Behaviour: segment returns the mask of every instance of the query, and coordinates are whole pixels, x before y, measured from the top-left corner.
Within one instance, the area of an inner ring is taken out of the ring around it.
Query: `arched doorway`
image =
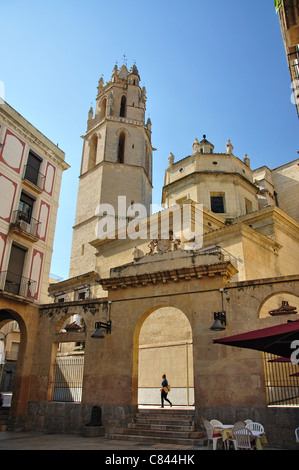
[[[53,359],[51,379],[52,381],[50,395],[52,401],[61,402],[81,402],[82,398],[83,377],[85,353],[85,343],[78,338],[78,341],[74,341],[77,334],[85,331],[85,324],[83,318],[78,314],[69,313],[62,318],[57,325],[56,332],[60,334],[60,343],[53,343]]]
[[[193,349],[192,330],[188,319],[182,311],[173,307],[162,307],[155,310],[145,318],[140,329],[138,351],[138,407],[155,406],[160,406],[160,391],[162,378],[162,374],[166,374],[168,381],[171,386],[171,391],[169,396],[174,406],[187,406],[194,405]]]
[[[3,407],[10,407],[14,389],[15,377],[17,369],[19,355],[21,347],[24,346],[24,335],[25,337],[23,322],[17,312],[9,309],[1,309],[0,312],[0,390],[4,397]]]

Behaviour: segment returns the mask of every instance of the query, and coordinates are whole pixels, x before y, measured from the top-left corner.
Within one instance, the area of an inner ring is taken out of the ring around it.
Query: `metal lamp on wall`
[[[106,330],[106,334],[111,333],[111,321],[107,321],[106,323],[104,322],[96,322],[95,325],[95,331],[91,336],[92,338],[101,339],[105,337],[104,332],[103,334],[102,330]]]
[[[221,293],[222,311],[218,312],[214,312],[214,322],[212,326],[209,328],[213,331],[222,331],[226,329],[226,312],[224,311],[223,300],[223,294],[224,290],[223,289],[219,289],[220,293]]]
[[[111,334],[111,327],[112,323],[110,319],[111,305],[111,301],[108,301],[108,318],[107,322],[95,322],[95,331],[91,336],[91,338],[99,339],[103,339],[105,336],[105,335],[102,330],[105,330],[107,334]]]
[[[221,331],[226,329],[226,312],[224,311],[220,312],[214,312],[214,323],[211,327],[210,329],[214,331]]]

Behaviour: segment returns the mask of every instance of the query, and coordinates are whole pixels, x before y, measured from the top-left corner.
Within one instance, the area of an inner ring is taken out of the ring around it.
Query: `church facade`
[[[136,64],[129,70],[124,65],[119,69],[115,67],[109,82],[99,81],[95,110],[90,109],[83,144],[82,159],[70,264],[69,279],[50,286],[48,302],[39,305],[39,317],[26,403],[11,416],[11,426],[58,432],[79,432],[88,419],[92,406],[100,405],[106,434],[111,435],[120,427],[128,424],[140,406],[158,405],[161,376],[165,372],[172,387],[172,404],[194,409],[197,428],[202,430],[202,419],[216,417],[235,421],[252,416],[266,425],[274,444],[282,438],[277,435],[275,422],[295,422],[298,417],[298,401],[284,407],[273,407],[265,358],[257,351],[237,350],[214,344],[212,339],[274,325],[296,318],[299,305],[299,208],[294,202],[299,192],[299,159],[272,170],[265,166],[253,171],[247,156],[241,159],[234,155],[232,143],[228,140],[223,153],[215,153],[214,145],[204,136],[191,144],[192,154],[178,161],[170,153],[162,195],[164,210],[151,214],[153,154],[150,119],[145,123],[146,89],[140,87],[140,77]],[[77,386],[67,374],[66,363],[70,358],[79,362],[72,369],[81,370]],[[273,317],[268,312],[279,308],[283,301],[294,307],[291,313]],[[281,431],[287,440],[289,431],[286,425]],[[64,378],[59,383],[58,368]]]

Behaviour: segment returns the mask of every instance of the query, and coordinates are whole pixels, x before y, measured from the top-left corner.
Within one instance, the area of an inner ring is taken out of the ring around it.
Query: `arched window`
[[[106,98],[102,100],[101,106],[100,119],[103,119],[106,115],[107,100]]]
[[[88,170],[92,169],[96,164],[97,147],[98,139],[97,135],[93,135],[90,142],[89,156],[88,165]]]
[[[120,117],[125,117],[126,115],[126,96],[122,96],[121,100],[120,113]]]
[[[119,137],[118,152],[118,163],[124,163],[124,159],[125,143],[125,134],[123,133],[121,133]]]

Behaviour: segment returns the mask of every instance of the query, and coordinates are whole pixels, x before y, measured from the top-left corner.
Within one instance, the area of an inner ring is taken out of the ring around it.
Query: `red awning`
[[[270,359],[266,362],[273,363],[280,363],[291,362],[290,358],[279,357],[274,359]]]
[[[251,331],[241,334],[215,340],[214,343],[219,344],[223,344],[243,348],[253,349],[270,353],[286,358],[290,358],[291,354],[295,351],[292,347],[292,342],[299,339],[299,320],[294,321],[290,321],[286,323],[271,327]],[[296,348],[298,348],[297,344]]]

